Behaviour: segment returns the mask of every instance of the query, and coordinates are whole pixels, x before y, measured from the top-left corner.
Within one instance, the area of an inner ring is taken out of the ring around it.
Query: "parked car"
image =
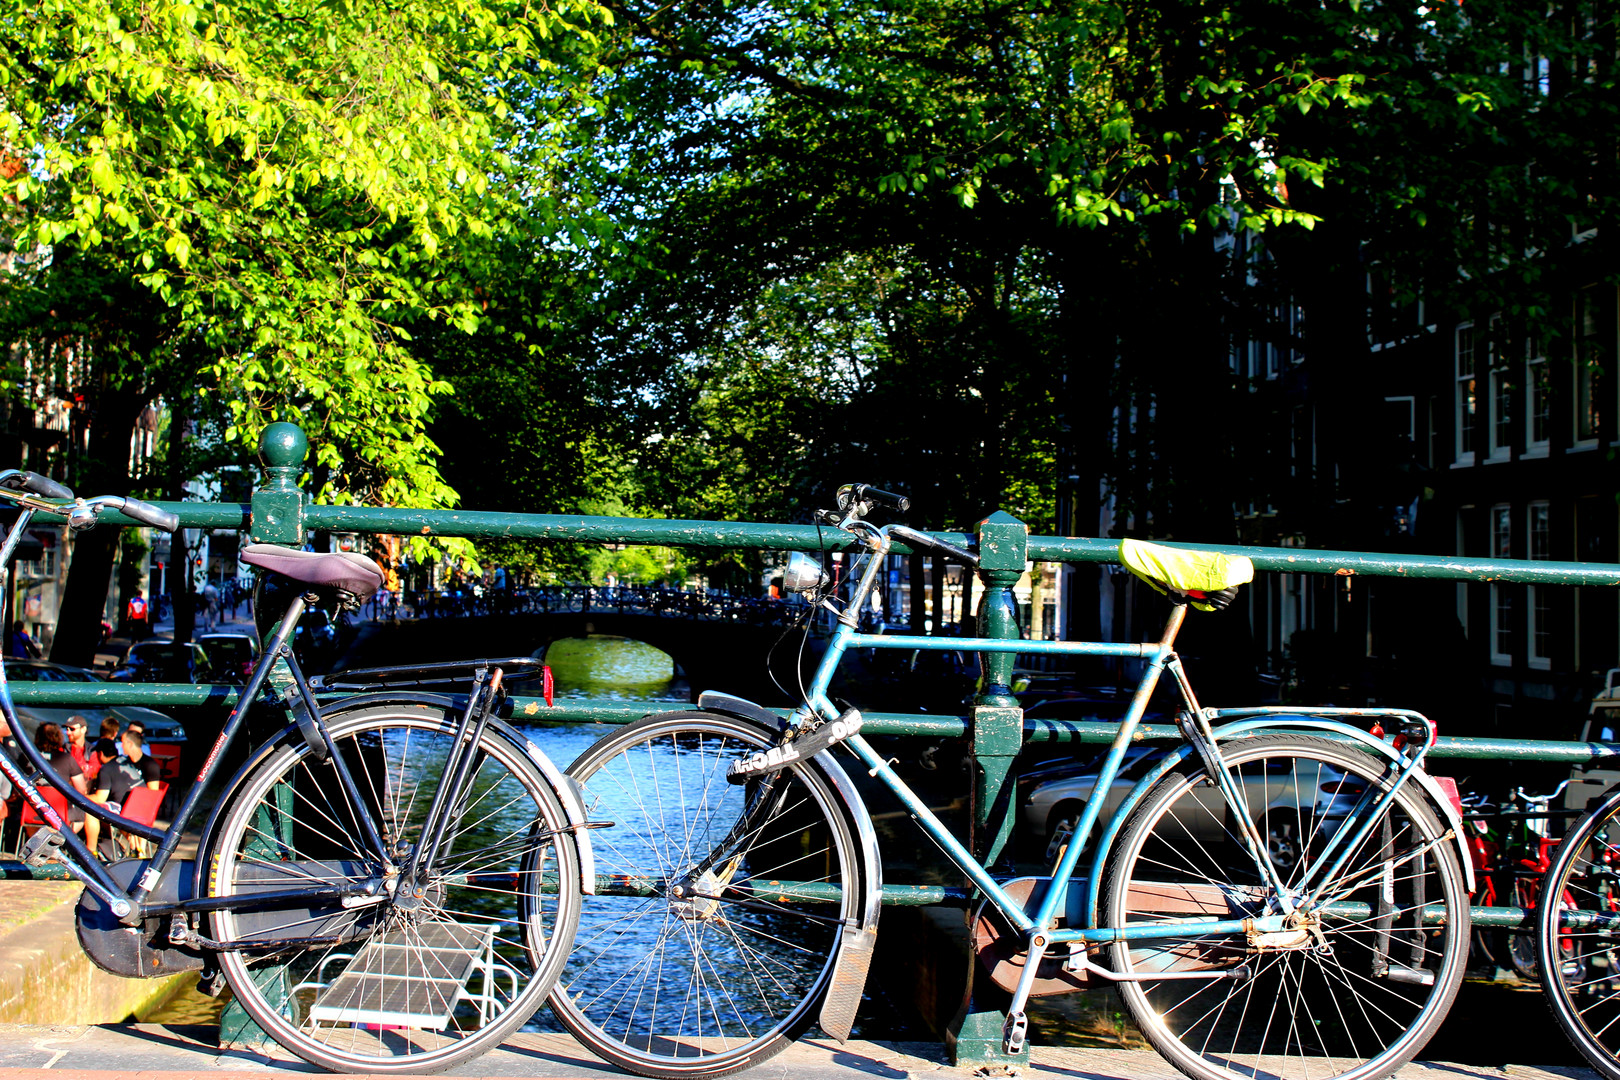
[[[84,716],[89,722],[88,737],[93,741],[98,735],[101,721],[110,715],[122,725],[137,720],[144,725],[148,743],[183,743],[188,739],[183,725],[168,715],[148,708],[127,705],[71,707],[26,703],[17,705],[17,715],[25,736],[31,739],[41,723],[50,722],[61,724],[74,715]],[[98,683],[106,681],[101,675],[86,669],[44,661],[7,658],[4,664],[8,680],[14,682]]]
[[[133,644],[122,663],[109,675],[110,679],[121,681],[182,683],[207,681],[211,666],[207,651],[198,643],[176,642],[171,639],[151,639]]]
[[[1308,777],[1295,772],[1296,758],[1258,759],[1240,766],[1239,773],[1258,823],[1263,813],[1273,863],[1285,874],[1302,855],[1300,838],[1314,834],[1323,839],[1332,836],[1335,823],[1348,813],[1363,788],[1324,762]],[[1045,859],[1052,860],[1072,834],[1096,784],[1104,755],[1089,760],[1053,763],[1027,772],[1018,782],[1025,793],[1020,801],[1024,822],[1036,838],[1046,840]],[[1192,805],[1178,804],[1177,817],[1195,841],[1214,851],[1219,844],[1238,845],[1222,792],[1213,785],[1194,788]],[[1164,748],[1134,745],[1126,750],[1121,769],[1105,796],[1099,822],[1107,822],[1141,779],[1163,758]]]
[[[210,663],[208,681],[228,682],[240,684],[246,681],[260,653],[260,647],[256,635],[240,631],[216,631],[197,635],[197,643],[206,650]]]
[[[1581,742],[1612,743],[1620,741],[1620,668],[1610,668],[1607,673],[1603,690],[1596,695],[1590,704],[1588,716],[1579,735]],[[1589,802],[1605,793],[1620,782],[1620,770],[1612,759],[1600,759],[1573,766],[1571,780],[1564,794],[1565,809],[1584,813]]]

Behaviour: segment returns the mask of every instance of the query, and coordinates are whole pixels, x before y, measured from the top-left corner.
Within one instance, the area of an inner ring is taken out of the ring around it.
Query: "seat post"
[[[1189,605],[1185,597],[1172,600],[1172,606],[1160,640],[1160,644],[1167,647],[1173,645],[1176,637],[1186,617]]]

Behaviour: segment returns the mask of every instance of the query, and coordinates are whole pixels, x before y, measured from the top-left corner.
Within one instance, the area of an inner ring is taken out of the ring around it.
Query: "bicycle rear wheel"
[[[377,895],[319,899],[214,914],[214,937],[265,943],[251,949],[219,953],[220,964],[238,1000],[260,1026],[291,1052],[325,1069],[371,1073],[439,1071],[490,1049],[530,1017],[549,991],[567,955],[580,909],[577,854],[558,798],[520,745],[494,729],[484,732],[458,801],[453,799],[439,857],[413,897],[394,894],[398,871],[424,833],[434,792],[441,784],[460,714],[435,704],[363,707],[327,720],[329,731],[365,805],[357,807],[347,797],[332,762],[318,760],[300,737],[272,752],[232,793],[210,853],[209,895],[226,896],[373,881]],[[389,857],[376,858],[362,825],[362,811],[374,820]]]
[[[729,764],[773,744],[775,733],[752,723],[696,710],[644,718],[597,741],[567,771],[581,784],[589,818],[615,824],[592,832],[599,895],[585,897],[576,946],[550,999],[559,1020],[598,1056],[628,1071],[652,1077],[714,1077],[749,1067],[780,1051],[809,1024],[828,984],[844,921],[859,913],[857,845],[836,793],[814,762],[785,767],[772,787],[728,783]],[[752,805],[757,813],[739,830]]]
[[[1445,1017],[1464,972],[1469,938],[1468,894],[1454,844],[1414,785],[1408,783],[1322,896],[1323,907],[1293,932],[1268,938],[1191,931],[1181,936],[1110,945],[1113,969],[1142,980],[1118,984],[1123,1001],[1148,1041],[1179,1070],[1201,1080],[1267,1077],[1289,1080],[1386,1078],[1416,1054]],[[1105,869],[1102,898],[1104,926],[1126,927],[1164,921],[1238,920],[1276,912],[1276,891],[1266,885],[1243,844],[1221,793],[1191,764],[1162,778],[1134,811]],[[1388,762],[1326,740],[1278,734],[1223,744],[1222,750],[1247,797],[1253,821],[1269,846],[1284,889],[1295,896],[1332,836],[1350,828],[1362,791],[1387,788],[1392,776]]]
[[[1535,929],[1540,979],[1548,1004],[1561,1028],[1597,1071],[1612,1080],[1620,1080],[1620,789],[1615,789],[1573,827],[1559,846],[1559,852],[1544,881]]]

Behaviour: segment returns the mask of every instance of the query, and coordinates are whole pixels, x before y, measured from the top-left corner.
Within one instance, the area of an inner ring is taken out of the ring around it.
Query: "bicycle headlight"
[[[788,592],[798,593],[813,591],[825,582],[825,574],[819,561],[801,552],[795,552],[790,555],[788,564],[783,574],[783,588]]]

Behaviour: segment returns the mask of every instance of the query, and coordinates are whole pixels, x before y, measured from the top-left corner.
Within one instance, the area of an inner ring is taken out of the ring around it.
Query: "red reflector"
[[[1366,783],[1352,780],[1327,781],[1320,785],[1320,789],[1326,794],[1358,795],[1366,791]]]
[[[552,671],[549,666],[544,666],[542,677],[543,694],[547,707],[553,706],[554,688],[554,680]]]
[[[1461,817],[1462,807],[1459,791],[1455,779],[1447,776],[1431,776],[1440,788],[1446,799],[1456,813]]]

